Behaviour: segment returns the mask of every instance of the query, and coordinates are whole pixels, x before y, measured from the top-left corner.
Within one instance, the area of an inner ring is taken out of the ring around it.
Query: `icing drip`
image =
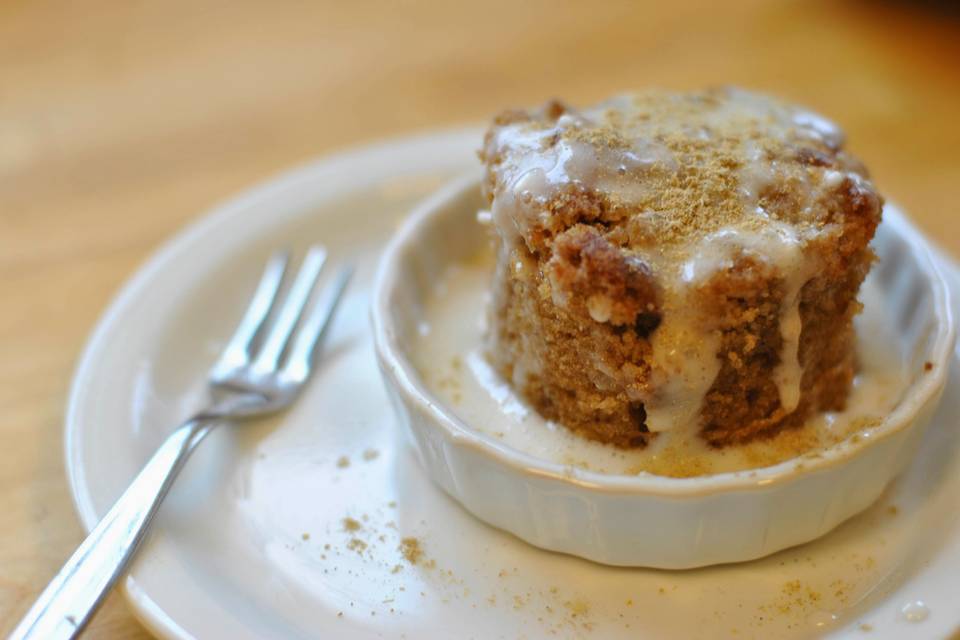
[[[720,362],[717,356],[720,343],[719,331],[704,331],[702,320],[694,309],[685,304],[685,295],[671,297],[665,306],[660,328],[652,335],[651,373],[647,392],[641,392],[636,399],[643,401],[647,419],[646,423],[649,430],[655,432],[678,429],[695,424],[702,401],[720,369]]]
[[[773,373],[774,380],[778,388],[781,405],[785,412],[790,413],[796,409],[800,400],[803,369],[799,359],[799,345],[802,326],[800,313],[799,290],[792,292],[792,298],[785,299],[784,304],[785,310],[781,311],[780,330],[783,341],[781,352],[780,361]]]
[[[815,271],[815,264],[805,258],[803,251],[804,240],[796,228],[770,218],[761,231],[745,231],[741,229],[726,229],[705,237],[681,268],[681,279],[687,291],[704,283],[718,272],[732,267],[739,256],[749,256],[772,265],[782,278],[784,293],[779,322],[782,344],[779,362],[773,373],[783,408],[788,413],[796,409],[800,398],[803,369],[799,359],[799,347],[802,327],[800,313],[800,292]],[[706,371],[704,360],[711,356],[716,364],[712,367],[713,375],[705,386],[691,387],[691,395],[696,395],[701,401],[720,368],[716,356],[719,339],[707,339],[700,342],[701,350],[687,350],[690,355],[688,366],[692,371]],[[683,306],[682,323],[696,322],[702,334],[705,322],[697,316],[694,304],[689,301]],[[673,428],[683,423],[678,420],[663,423]],[[654,345],[656,354],[656,335]]]

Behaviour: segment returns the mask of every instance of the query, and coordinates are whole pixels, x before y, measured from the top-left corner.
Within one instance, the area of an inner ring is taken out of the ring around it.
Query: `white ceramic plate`
[[[533,548],[474,519],[428,482],[404,443],[398,441],[373,355],[368,322],[368,291],[379,248],[414,201],[473,164],[480,132],[467,130],[411,138],[344,154],[295,171],[224,205],[168,244],[129,282],[99,324],[76,373],[66,424],[67,470],[82,524],[91,528],[170,429],[202,400],[203,376],[240,314],[265,258],[275,247],[325,242],[335,260],[353,259],[360,268],[330,338],[323,368],[298,405],[278,420],[217,432],[194,454],[122,586],[136,614],[157,635],[169,638],[425,638],[808,637],[819,632],[854,638],[943,638],[960,627],[955,591],[960,562],[960,433],[960,380],[955,367],[940,409],[925,436],[917,460],[876,505],[818,541],[754,562],[681,572],[610,568]],[[402,538],[415,538],[424,554],[412,565],[399,549]],[[945,264],[957,292],[958,271]]]

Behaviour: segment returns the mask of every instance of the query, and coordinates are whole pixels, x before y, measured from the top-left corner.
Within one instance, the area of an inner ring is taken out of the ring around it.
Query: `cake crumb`
[[[346,531],[351,532],[355,532],[363,529],[362,524],[358,521],[350,517],[347,517],[342,520],[343,528]]]
[[[583,600],[579,600],[564,601],[564,606],[570,611],[572,617],[583,616],[589,613],[589,603]]]
[[[873,630],[873,626],[871,624],[867,623],[863,623],[858,626],[860,630],[865,632],[869,632]]]
[[[350,466],[350,459],[346,456],[340,456],[338,459],[336,464],[338,468],[346,468]]]
[[[310,539],[310,534],[306,532],[305,532],[301,534],[301,539],[305,541],[306,541]]]
[[[370,461],[374,460],[379,457],[379,451],[371,448],[372,449],[367,449],[363,452],[362,456],[365,461]]]
[[[406,537],[401,540],[400,550],[405,560],[415,566],[423,556],[423,551],[419,539],[415,537]]]
[[[367,543],[362,540],[358,538],[353,538],[347,543],[347,548],[358,553],[358,554],[362,554],[367,548]]]
[[[852,589],[852,585],[842,580],[836,580],[829,584],[831,588],[834,589],[834,597],[844,605],[848,602]]]

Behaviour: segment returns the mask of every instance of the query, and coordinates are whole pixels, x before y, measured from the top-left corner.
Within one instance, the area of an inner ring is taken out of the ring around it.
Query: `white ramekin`
[[[690,478],[608,475],[544,461],[509,447],[463,423],[428,390],[407,356],[426,298],[437,275],[448,265],[471,253],[485,241],[475,222],[475,212],[483,206],[476,176],[466,176],[440,191],[417,208],[386,248],[375,283],[372,314],[377,357],[400,422],[410,435],[422,464],[434,481],[477,517],[538,547],[567,553],[606,564],[677,569],[753,559],[818,538],[872,503],[910,460],[943,389],[954,341],[954,325],[946,286],[922,237],[895,207],[887,206],[875,243],[882,260],[875,267],[910,364],[910,387],[903,399],[880,425],[867,429],[816,456],[805,456],[761,469]]]

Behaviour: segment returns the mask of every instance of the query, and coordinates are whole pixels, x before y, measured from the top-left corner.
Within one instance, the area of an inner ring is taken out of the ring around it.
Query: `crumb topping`
[[[512,209],[499,219],[501,230],[519,234],[534,250],[542,249],[551,236],[577,222],[602,222],[606,228],[623,227],[618,239],[624,248],[642,248],[655,242],[660,247],[682,245],[691,238],[731,227],[757,231],[772,219],[807,228],[818,228],[831,222],[831,208],[812,206],[835,192],[865,187],[866,173],[861,165],[841,151],[843,136],[836,125],[811,112],[742,90],[725,88],[687,94],[650,91],[622,96],[581,111],[555,103],[535,112],[513,112],[489,131],[481,156],[488,165],[487,193],[492,202],[497,197]],[[559,213],[554,201],[567,203],[585,195],[598,200],[572,220]]]

